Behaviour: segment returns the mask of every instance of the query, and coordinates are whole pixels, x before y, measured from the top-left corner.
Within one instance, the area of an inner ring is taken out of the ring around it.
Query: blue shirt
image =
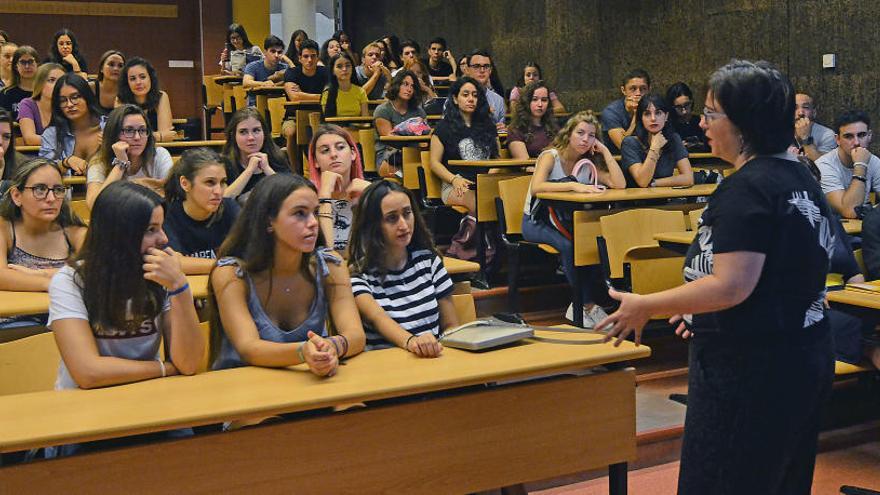
[[[616,153],[620,152],[616,145],[612,142],[608,134],[608,130],[617,128],[628,129],[632,121],[632,116],[627,113],[624,99],[622,98],[611,103],[602,110],[601,117],[601,122],[603,130],[603,141],[612,153]]]
[[[284,72],[289,68],[287,64],[283,62],[279,62],[271,69],[266,67],[265,61],[261,59],[247,64],[244,69],[244,75],[249,75],[253,77],[256,82],[268,81],[270,76],[279,71]],[[256,106],[256,97],[253,95],[248,95],[248,106]]]
[[[668,143],[664,146],[656,163],[653,179],[658,179],[672,176],[675,170],[678,161],[688,157],[688,152],[684,146],[678,134],[673,132],[668,136]],[[647,149],[635,135],[624,137],[621,147],[621,167],[624,173],[628,188],[635,187],[640,187],[635,181],[630,171],[631,166],[637,163],[644,163],[647,156]]]

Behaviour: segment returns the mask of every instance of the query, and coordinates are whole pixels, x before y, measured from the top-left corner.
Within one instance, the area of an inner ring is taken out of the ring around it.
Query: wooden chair
[[[90,208],[85,200],[74,200],[69,203],[71,211],[75,214],[87,224],[89,223],[90,219]]]
[[[476,320],[475,303],[472,294],[456,294],[452,296],[453,303],[454,303],[459,324],[464,324]]]
[[[358,130],[358,140],[360,145],[362,162],[363,163],[365,175],[370,176],[376,176],[378,172],[377,167],[376,158],[374,129],[370,128],[371,129],[362,129]]]
[[[220,127],[212,127],[212,121],[214,116],[218,111],[223,115],[223,109],[224,97],[222,87],[214,82],[216,75],[204,75],[202,83],[202,106],[204,114],[206,126],[205,125],[206,132],[204,137],[209,140],[214,132],[223,132],[225,127],[225,116],[224,119],[224,126]]]
[[[281,130],[286,110],[284,104],[286,101],[286,97],[276,97],[267,99],[267,107],[272,130],[271,133],[273,139],[281,136]]]
[[[699,221],[705,209],[705,208],[698,209],[692,210],[688,212],[688,218],[690,226],[690,230],[694,230],[694,231],[698,230],[699,225]]]
[[[232,87],[232,96],[234,100],[234,106],[236,110],[245,108],[248,106],[247,99],[247,93],[242,85],[236,85]]]
[[[464,206],[445,205],[441,198],[441,180],[430,169],[430,152],[424,149],[420,154],[420,167],[416,170],[419,183],[419,195],[423,212],[429,229],[434,234],[436,243],[441,244],[449,240],[449,236],[441,236],[439,230],[441,224],[446,224],[440,219],[447,219],[451,222],[460,221],[462,215],[467,214],[467,210]]]
[[[653,237],[654,233],[685,230],[685,220],[681,212],[655,209],[634,209],[600,217],[601,236],[597,239],[600,260],[606,276],[619,288],[636,293],[646,294],[681,285],[683,256],[660,247]]]
[[[0,395],[9,395],[53,390],[58,371],[60,360],[60,355],[52,332],[47,332],[0,344]]]
[[[508,255],[507,265],[508,275],[508,312],[519,312],[518,289],[518,283],[520,272],[521,250],[540,251],[554,256],[560,254],[555,248],[547,244],[529,242],[522,238],[522,221],[526,195],[531,181],[531,176],[522,176],[498,182],[498,196],[495,200],[498,221],[502,231],[501,238],[506,248]]]

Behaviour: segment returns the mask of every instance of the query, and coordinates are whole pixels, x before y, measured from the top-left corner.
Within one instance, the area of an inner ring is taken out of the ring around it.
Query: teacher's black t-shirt
[[[761,253],[766,255],[761,275],[755,289],[743,302],[733,307],[712,313],[693,315],[691,327],[697,334],[715,332],[730,335],[769,336],[774,333],[796,334],[803,332],[824,319],[825,282],[835,234],[832,222],[836,221],[818,184],[806,168],[798,162],[776,157],[758,157],[745,164],[740,170],[723,181],[711,197],[700,221],[698,233],[685,258],[684,277],[688,283],[713,273],[714,255],[740,251]]]

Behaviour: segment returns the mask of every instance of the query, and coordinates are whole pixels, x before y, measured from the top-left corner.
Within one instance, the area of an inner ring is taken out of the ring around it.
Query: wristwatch
[[[814,144],[814,140],[813,136],[810,136],[804,140],[801,141],[801,146],[813,145]]]
[[[858,180],[864,183],[868,182],[867,181],[867,179],[865,176],[853,175],[853,177],[852,177],[854,180]]]
[[[131,163],[130,161],[121,160],[115,157],[114,157],[111,163],[112,166],[121,168],[123,172],[127,171]]]

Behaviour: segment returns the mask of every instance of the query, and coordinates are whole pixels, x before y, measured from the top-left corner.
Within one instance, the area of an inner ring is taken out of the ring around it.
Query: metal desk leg
[[[614,464],[610,465],[608,469],[609,475],[609,495],[627,495],[627,462],[622,463]]]
[[[574,269],[574,283],[572,287],[573,322],[576,327],[584,327],[583,314],[583,308],[584,304],[583,297],[582,284],[585,282],[581,279],[579,267],[575,264]],[[573,242],[572,250],[575,251],[576,247]],[[574,251],[572,254],[572,259],[574,259]]]

